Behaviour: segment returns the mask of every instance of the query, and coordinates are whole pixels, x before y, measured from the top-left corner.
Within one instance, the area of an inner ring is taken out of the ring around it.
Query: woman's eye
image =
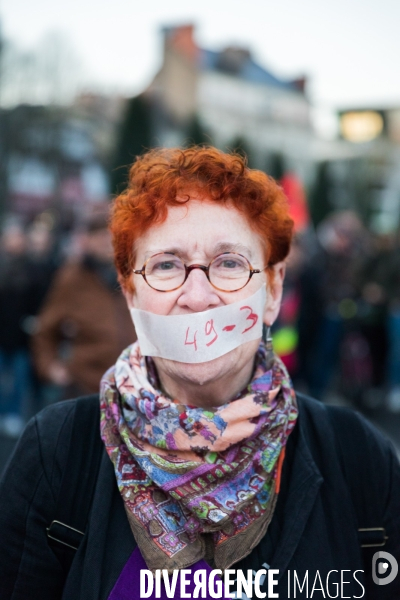
[[[242,266],[240,262],[234,259],[223,259],[225,260],[218,261],[215,266],[218,269],[222,269],[231,270],[239,268]]]
[[[173,262],[162,262],[155,265],[155,269],[164,270],[171,270],[176,267],[176,264]]]
[[[221,265],[222,267],[230,269],[235,268],[240,265],[237,263],[239,262],[232,260],[224,260]]]

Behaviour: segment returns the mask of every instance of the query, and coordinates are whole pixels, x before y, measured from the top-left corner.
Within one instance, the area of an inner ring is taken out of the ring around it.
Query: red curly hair
[[[286,258],[289,252],[293,229],[293,220],[289,217],[287,200],[282,190],[274,180],[261,171],[247,168],[245,159],[237,153],[227,154],[213,147],[194,146],[187,149],[154,149],[137,158],[130,170],[128,188],[114,200],[112,209],[110,227],[113,237],[115,261],[120,283],[125,290],[133,292],[134,245],[136,240],[154,224],[162,223],[167,217],[168,207],[180,205],[190,200],[191,194],[197,194],[209,201],[229,203],[243,214],[255,232],[259,233],[265,244],[266,262],[270,267]]]

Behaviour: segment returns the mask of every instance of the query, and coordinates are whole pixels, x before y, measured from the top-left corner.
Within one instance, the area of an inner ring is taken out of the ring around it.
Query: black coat
[[[373,496],[371,489],[378,490],[380,506],[373,510],[378,522],[366,525],[385,527],[389,538],[384,549],[400,560],[400,467],[389,443],[364,419],[348,409],[327,407],[315,401],[299,396],[299,420],[289,439],[282,477],[282,485],[273,519],[264,540],[235,568],[259,570],[265,563],[274,569],[279,569],[279,598],[289,598],[360,597],[381,600],[398,600],[400,596],[400,573],[393,583],[385,586],[374,585],[369,595],[363,595],[363,573],[355,571],[364,569],[357,533],[358,524],[354,504],[339,456],[336,437],[341,438],[342,428],[335,432],[330,424],[332,414],[352,432],[352,439],[343,438],[345,452],[359,453],[359,472],[352,474],[359,484],[359,498],[368,503]],[[66,463],[67,440],[72,426],[75,401],[68,401],[46,408],[30,422],[17,447],[0,484],[0,599],[6,600],[106,600],[136,544],[130,529],[116,482],[112,462],[103,451],[90,517],[85,536],[77,552],[66,582],[62,567],[47,542],[46,528],[53,519],[62,473]],[[294,570],[299,581],[303,581],[308,570],[308,595],[305,587],[294,595],[293,582]],[[318,572],[325,592],[317,591],[310,595]],[[89,397],[95,415],[98,398]],[[325,581],[330,570],[330,586],[328,595]],[[342,591],[333,584],[344,580]],[[98,427],[98,419],[93,419],[93,427]],[[288,576],[292,583],[288,594]]]

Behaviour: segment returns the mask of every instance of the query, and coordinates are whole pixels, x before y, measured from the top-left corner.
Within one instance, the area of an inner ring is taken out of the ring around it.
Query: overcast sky
[[[63,0],[0,0],[0,18],[3,35],[25,49],[33,48],[48,32],[55,32],[66,37],[79,60],[84,77],[89,84],[118,88],[128,93],[136,93],[148,83],[158,68],[161,58],[160,26],[169,24],[193,22],[197,24],[196,38],[200,46],[218,50],[227,44],[239,44],[250,48],[258,62],[279,76],[288,77],[306,74],[310,77],[309,93],[313,102],[323,107],[340,107],[352,105],[400,105],[400,0],[242,0],[201,0],[197,3],[187,0]]]

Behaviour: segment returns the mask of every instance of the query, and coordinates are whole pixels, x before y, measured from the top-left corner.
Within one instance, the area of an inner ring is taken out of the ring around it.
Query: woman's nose
[[[182,291],[176,303],[181,307],[186,307],[195,312],[201,312],[217,306],[221,304],[221,300],[216,291],[210,283],[205,272],[199,268],[191,270],[186,281],[182,287]]]

